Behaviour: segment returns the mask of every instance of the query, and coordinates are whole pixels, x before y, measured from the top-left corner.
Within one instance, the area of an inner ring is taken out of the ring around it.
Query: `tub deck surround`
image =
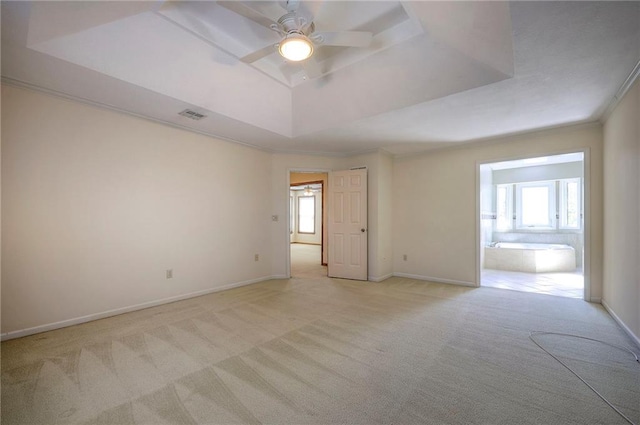
[[[568,245],[556,244],[522,243],[511,243],[499,242],[491,246],[485,247],[484,268],[491,269],[526,272],[531,273],[560,272],[570,272],[576,270],[576,256],[574,248]]]
[[[525,243],[548,244],[558,244],[570,246],[574,248],[576,255],[576,268],[584,267],[582,260],[585,240],[583,231],[563,231],[561,232],[525,232],[521,231],[509,232],[500,232],[494,231],[491,236],[486,238],[487,244],[492,241],[500,241],[500,243]]]

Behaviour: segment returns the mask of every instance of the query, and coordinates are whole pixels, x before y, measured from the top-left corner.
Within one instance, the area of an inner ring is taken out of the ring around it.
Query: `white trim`
[[[475,206],[475,250],[476,248],[475,257],[475,269],[476,287],[481,287],[481,282],[482,256],[481,248],[482,240],[482,219],[481,215],[482,211],[481,204],[482,203],[481,196],[481,167],[484,164],[476,159],[475,170]]]
[[[632,332],[630,328],[626,325],[606,302],[605,300],[602,300],[601,303],[605,309],[611,316],[621,327],[636,344],[640,348],[640,338]]]
[[[589,302],[593,303],[600,304],[602,303],[602,299],[599,297],[594,297],[590,298]]]
[[[583,174],[582,209],[583,219],[582,223],[583,227],[583,283],[584,287],[583,300],[591,300],[591,288],[592,284],[591,273],[591,235],[592,231],[591,226],[591,150],[587,147],[582,149],[583,155]],[[600,293],[603,289],[602,280],[600,280]]]
[[[438,278],[426,276],[410,274],[406,273],[398,273],[394,272],[392,276],[408,278],[414,279],[433,282],[438,283],[452,284],[457,285],[471,287],[477,287],[476,283],[470,282],[462,281],[447,279]]]
[[[37,326],[25,329],[8,332],[0,335],[2,341],[18,338],[30,335],[62,328],[131,312],[187,299],[248,285],[264,281],[276,279],[286,279],[287,277],[283,275],[273,275],[229,284],[217,287],[162,299],[138,304],[97,313],[47,324]]]
[[[367,279],[370,281],[375,282],[380,282],[385,280],[394,276],[394,274],[392,273],[387,274],[382,276],[371,276]]]

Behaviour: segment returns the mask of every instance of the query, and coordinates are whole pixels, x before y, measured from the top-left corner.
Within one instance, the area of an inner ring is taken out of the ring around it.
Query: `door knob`
[[[363,228],[361,228],[361,232],[365,232],[365,229]]]

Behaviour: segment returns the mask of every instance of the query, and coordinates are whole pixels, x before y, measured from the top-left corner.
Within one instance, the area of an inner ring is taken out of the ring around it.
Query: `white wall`
[[[2,333],[12,332],[227,286],[270,277],[273,259],[271,245],[271,158],[267,153],[102,109],[10,86],[2,85],[2,293]],[[174,279],[165,279],[165,269],[173,269]],[[254,262],[255,253],[260,254],[260,261]]]
[[[476,271],[476,167],[479,162],[497,162],[503,160],[560,153],[586,148],[590,149],[589,161],[591,185],[590,203],[591,221],[590,235],[591,261],[591,298],[597,300],[602,294],[601,280],[602,276],[602,129],[599,123],[532,133],[520,136],[472,144],[456,149],[444,150],[395,159],[393,177],[393,192],[394,212],[393,223],[394,273],[402,275],[434,280],[476,285]],[[403,262],[403,253],[409,257]]]
[[[380,152],[344,158],[338,157],[267,153],[90,106],[10,86],[2,86],[2,139],[2,333],[10,332],[160,301],[246,282],[288,275],[289,237],[289,172],[297,170],[327,171],[367,165],[369,172],[369,279],[378,281],[393,273],[443,281],[475,284],[476,247],[476,163],[589,149],[591,233],[591,295],[595,300],[602,296],[602,127],[597,124],[553,130],[395,159]],[[625,139],[607,148],[609,168],[636,142],[636,163],[615,171],[607,186],[617,187],[631,178],[638,192],[637,130],[634,117],[638,105],[625,99],[607,123],[608,139]],[[618,261],[609,254],[606,300],[636,332],[640,325],[636,310],[628,306],[637,295],[638,260],[637,256],[619,272]],[[608,211],[608,245],[638,246],[637,239],[617,235],[614,218],[621,213],[627,222],[638,221],[639,199],[635,213],[617,197]],[[174,269],[174,279],[165,280],[165,269]],[[252,260],[255,253],[261,254],[259,263]]]
[[[624,97],[607,120],[604,127],[604,201],[605,205],[604,224],[604,272],[603,283],[604,287],[603,302],[614,315],[635,335],[636,340],[640,345],[640,116],[640,82],[636,81],[634,85]]]
[[[375,263],[376,267],[374,276],[380,281],[392,275],[393,271],[393,232],[392,228],[393,218],[393,159],[391,155],[382,152],[379,154],[378,187],[378,249],[378,257]]]

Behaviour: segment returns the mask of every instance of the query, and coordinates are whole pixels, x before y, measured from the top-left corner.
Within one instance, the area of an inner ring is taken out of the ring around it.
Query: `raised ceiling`
[[[226,7],[224,2],[95,2],[2,2],[2,76],[6,82],[34,87],[219,137],[277,152],[345,154],[381,149],[399,154],[550,127],[597,120],[640,59],[640,2],[460,2],[326,1],[305,3],[306,10],[311,10],[317,31],[367,30],[373,34],[372,44],[367,48],[318,46],[313,57],[322,76],[311,78],[304,66],[284,61],[276,51],[253,63],[244,63],[238,59],[279,42],[279,35]],[[241,4],[274,22],[287,11],[283,1],[249,1]],[[197,121],[178,114],[188,108],[207,117]]]

